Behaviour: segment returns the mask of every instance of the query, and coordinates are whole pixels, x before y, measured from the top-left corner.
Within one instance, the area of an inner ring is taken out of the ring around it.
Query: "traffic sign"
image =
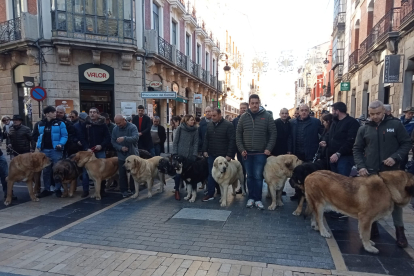
[[[157,92],[141,92],[141,98],[150,99],[174,99],[177,97],[177,93],[175,92],[159,91],[155,91]]]
[[[39,102],[45,100],[47,96],[47,92],[46,91],[43,87],[37,86],[38,87],[33,87],[31,90],[31,96],[34,100],[39,101]]]

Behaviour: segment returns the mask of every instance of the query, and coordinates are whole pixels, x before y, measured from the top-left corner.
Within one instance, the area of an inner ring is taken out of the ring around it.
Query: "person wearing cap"
[[[13,124],[10,128],[9,134],[9,138],[7,142],[7,146],[11,151],[14,157],[20,154],[29,153],[31,150],[31,140],[32,134],[30,128],[22,124],[23,118],[19,115],[13,115]]]

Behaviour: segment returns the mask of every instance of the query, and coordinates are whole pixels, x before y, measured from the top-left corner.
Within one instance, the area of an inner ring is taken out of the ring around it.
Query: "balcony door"
[[[22,9],[22,1],[24,0],[12,0],[13,8],[13,19],[15,19],[21,17]]]

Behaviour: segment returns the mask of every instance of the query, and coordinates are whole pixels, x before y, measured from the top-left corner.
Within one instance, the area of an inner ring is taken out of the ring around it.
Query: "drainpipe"
[[[37,1],[38,17],[38,26],[39,38],[36,40],[35,45],[36,46],[38,50],[39,70],[39,86],[43,87],[43,72],[42,68],[43,62],[42,48],[40,47],[39,42],[43,37],[43,31],[42,12],[42,1]],[[41,105],[39,100],[38,104],[39,120],[43,117],[41,113]],[[43,106],[43,101],[42,103],[42,108]],[[33,116],[32,119],[33,121]]]
[[[145,0],[142,0],[142,36],[144,55],[141,57],[143,57],[142,64],[142,82],[143,90],[145,93],[146,89],[146,59],[147,53],[145,45],[145,4]],[[146,111],[147,109],[147,102],[148,101],[144,100],[144,105]]]

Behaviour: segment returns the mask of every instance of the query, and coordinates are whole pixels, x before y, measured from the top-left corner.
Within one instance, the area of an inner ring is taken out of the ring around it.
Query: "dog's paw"
[[[371,245],[367,245],[369,246],[364,246],[364,249],[368,252],[375,254],[378,254],[379,252],[379,250],[373,246]]]
[[[185,199],[183,200],[188,200],[192,197],[189,196],[187,196],[183,198]]]
[[[189,202],[193,203],[194,201],[195,203],[195,197],[193,197],[189,199]]]
[[[319,229],[318,224],[317,226],[316,222],[311,222],[311,228],[316,231],[320,230]]]
[[[226,202],[223,201],[223,203],[222,201],[220,206],[222,207],[226,207]]]
[[[96,196],[97,195],[94,194],[90,195],[90,198],[95,198]]]
[[[61,196],[61,198],[65,198],[69,196],[68,195],[67,193],[63,193]]]
[[[96,196],[96,200],[98,201],[101,200],[101,196]]]
[[[280,207],[285,205],[283,203],[282,201],[281,201],[277,201],[276,205]]]
[[[152,194],[150,193],[148,193],[148,198],[151,198],[152,196]]]
[[[39,198],[35,197],[35,198],[31,200],[34,202],[39,202],[40,201]]]
[[[301,214],[302,213],[296,210],[292,213],[294,216],[300,216]]]
[[[138,194],[136,193],[132,195],[131,198],[135,199],[138,198]]]
[[[268,208],[268,210],[275,210],[276,208],[276,204],[272,203],[274,204],[271,204]]]
[[[246,196],[246,193],[244,192],[243,191],[242,196]]]
[[[375,242],[374,242],[371,240],[369,241],[372,246],[375,246]]]
[[[327,238],[331,238],[331,234],[325,229],[321,229],[320,231],[320,235],[323,237]]]
[[[73,194],[69,194],[69,197],[72,198],[73,196]]]
[[[4,205],[7,206],[11,204],[11,201],[6,200],[5,202],[4,200]]]

